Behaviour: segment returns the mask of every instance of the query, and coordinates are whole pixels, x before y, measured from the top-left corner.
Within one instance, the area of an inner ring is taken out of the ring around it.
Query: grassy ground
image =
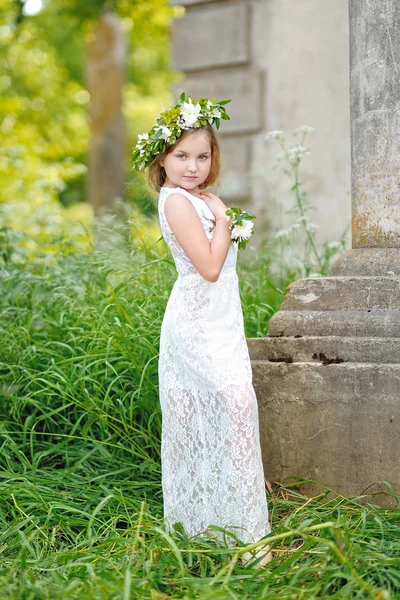
[[[261,571],[242,567],[239,557],[249,547],[220,545],[211,537],[187,539],[184,530],[169,535],[163,530],[160,461],[160,414],[157,385],[157,362],[160,324],[176,271],[162,243],[148,243],[139,237],[129,247],[116,235],[108,237],[103,249],[92,253],[76,252],[66,239],[30,256],[13,232],[2,232],[0,327],[0,598],[43,599],[164,599],[171,598],[228,599],[275,598],[292,600],[304,598],[400,598],[400,510],[376,508],[373,495],[349,500],[322,488],[320,495],[309,499],[301,492],[302,480],[268,484],[274,561]],[[247,336],[266,335],[269,318],[278,307],[285,288],[295,274],[271,277],[270,255],[258,256],[249,254],[250,262],[239,267]]]

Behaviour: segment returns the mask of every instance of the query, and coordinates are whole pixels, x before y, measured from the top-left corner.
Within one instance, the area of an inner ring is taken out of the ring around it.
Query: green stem
[[[299,189],[300,184],[299,179],[299,167],[300,166],[296,165],[293,170],[295,182],[293,186],[295,191],[296,203],[302,217],[306,217],[300,194]],[[312,236],[306,225],[302,219],[302,225],[310,244],[316,259],[318,263],[321,271],[322,269],[322,263],[320,258]]]

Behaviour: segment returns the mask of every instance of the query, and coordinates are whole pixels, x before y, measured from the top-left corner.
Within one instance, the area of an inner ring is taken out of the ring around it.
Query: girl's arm
[[[211,282],[217,281],[229,250],[231,239],[229,224],[225,217],[225,206],[218,198],[220,205],[213,199],[213,209],[216,219],[216,224],[212,241],[208,240],[199,216],[192,204],[184,195],[177,193],[172,193],[167,198],[164,205],[165,216],[177,240],[192,263],[203,278]]]

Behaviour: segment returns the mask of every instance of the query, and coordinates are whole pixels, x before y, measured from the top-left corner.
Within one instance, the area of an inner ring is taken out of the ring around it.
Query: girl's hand
[[[214,194],[210,192],[206,192],[202,191],[200,194],[202,198],[206,203],[216,218],[221,217],[226,217],[225,212],[228,208],[219,197]]]

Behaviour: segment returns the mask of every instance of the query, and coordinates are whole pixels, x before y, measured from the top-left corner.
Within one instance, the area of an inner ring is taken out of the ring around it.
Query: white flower
[[[147,141],[149,136],[148,133],[143,133],[145,134],[139,134],[138,137],[138,141],[136,145],[136,148],[140,150],[143,149],[146,144]]]
[[[300,224],[298,223],[294,223],[288,227],[284,229],[280,229],[275,235],[274,237],[279,239],[280,238],[289,238],[289,237],[294,231],[295,230],[300,228]]]
[[[288,238],[291,232],[291,230],[289,229],[281,229],[277,231],[274,237],[277,239],[284,238]]]
[[[334,250],[341,248],[342,246],[341,242],[337,241],[332,241],[327,244],[327,248]]]
[[[206,106],[206,110],[208,114],[204,116],[208,116],[216,118],[220,118],[222,113],[221,112],[219,108],[217,108],[215,104],[210,100],[208,100]]]
[[[197,103],[193,104],[191,98],[188,98],[189,102],[184,102],[181,107],[180,110],[181,115],[184,121],[187,126],[193,126],[199,118],[201,111],[201,106]]]
[[[242,225],[237,224],[232,228],[231,235],[231,239],[240,241],[245,239],[249,239],[253,229],[254,223],[252,220],[247,220],[243,220]]]
[[[212,117],[216,118],[220,118],[221,116],[221,112],[218,108],[214,108],[210,113]]]
[[[168,127],[161,125],[157,128],[162,131],[162,133],[160,137],[166,141],[168,141],[172,133],[172,132]]]
[[[307,223],[306,227],[307,231],[311,232],[312,233],[316,231],[319,227],[319,225],[312,223]]]
[[[307,223],[308,221],[309,223],[310,219],[309,217],[304,215],[305,216],[302,216],[298,217],[296,221],[300,223],[303,222]]]
[[[275,139],[276,139],[283,142],[285,139],[285,135],[283,131],[279,130],[273,130],[269,132],[268,132],[265,138],[266,140]]]
[[[304,154],[308,154],[309,150],[302,146],[298,145],[291,148],[287,151],[287,157],[289,162],[293,165],[294,165],[298,164],[301,160]]]
[[[320,278],[322,277],[321,273],[320,273],[314,272],[316,273],[312,273],[307,276],[310,278]]]
[[[293,135],[304,134],[306,135],[314,131],[314,128],[306,125],[296,128],[293,132]]]

